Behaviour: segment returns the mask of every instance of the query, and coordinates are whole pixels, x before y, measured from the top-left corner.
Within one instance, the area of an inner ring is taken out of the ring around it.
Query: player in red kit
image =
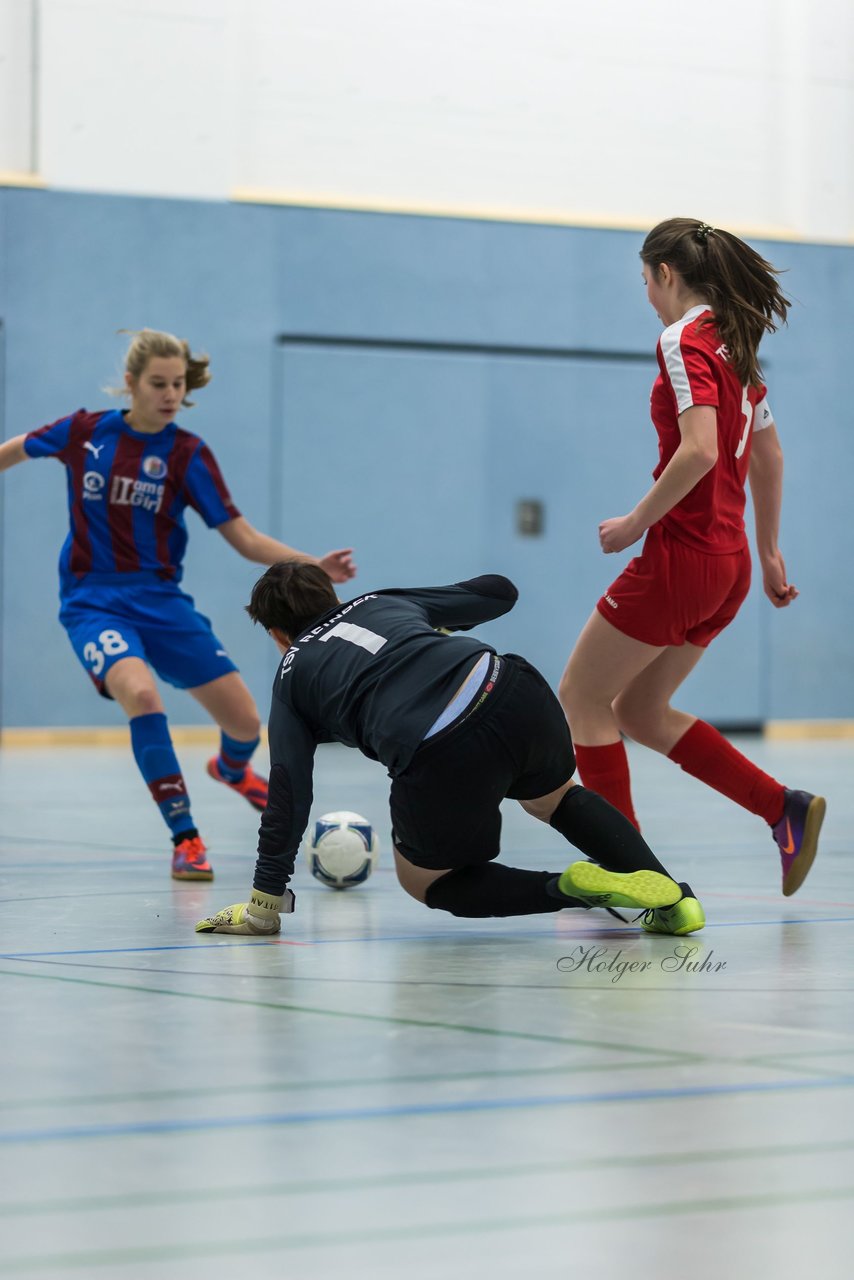
[[[179,880],[211,880],[214,874],[192,816],[189,798],[153,672],[170,685],[189,691],[221,728],[220,751],[208,764],[208,773],[263,812],[268,797],[268,782],[253,771],[250,760],[259,742],[260,722],[253,698],[208,620],[179,586],[188,534],[183,513],[190,506],[245,559],[266,565],[285,559],[318,563],[333,580],[343,583],[355,574],[350,549],[334,551],[318,561],[254,529],[235,506],[213,455],[201,438],[177,426],[173,418],[210,379],[208,356],[193,355],[186,341],[148,328],[135,334],[126,357],[124,389],[129,409],[90,413],[83,409],[0,445],[0,472],[28,459],[55,458],[67,472],[70,530],[60,557],[60,619],[80,661],[99,693],[117,702],[128,717],[134,758],[173,839],[172,878]]]
[[[774,268],[738,237],[693,219],[675,217],[651,230],[640,253],[649,301],[666,327],[656,348],[660,371],[651,396],[651,413],[659,443],[659,460],[653,486],[629,514],[604,520],[598,530],[605,554],[623,551],[646,534],[643,549],[602,596],[578,640],[561,681],[560,698],[570,723],[581,779],[637,824],[632,802],[628,765],[621,733],[668,756],[684,769],[770,824],[781,857],[784,895],[795,893],[811,867],[826,806],[823,797],[788,789],[749,761],[710,725],[669,705],[671,699],[713,640],[734,618],[750,587],[751,561],[743,520],[746,483],[750,483],[765,594],[776,608],[788,607],[799,593],[788,580],[778,541],[782,483],[782,453],[757,359],[760,338],[786,319],[789,303],[780,290]],[[702,907],[685,885],[682,902],[645,920],[646,930],[669,933],[703,918]]]

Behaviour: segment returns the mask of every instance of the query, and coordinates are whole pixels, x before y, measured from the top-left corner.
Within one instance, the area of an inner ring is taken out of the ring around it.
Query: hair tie
[[[708,224],[702,222],[696,231],[696,237],[701,244],[706,244],[708,236],[714,232],[715,228]]]

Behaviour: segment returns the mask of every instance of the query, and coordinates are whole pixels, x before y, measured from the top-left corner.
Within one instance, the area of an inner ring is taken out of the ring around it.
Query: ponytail
[[[727,349],[728,359],[742,384],[757,386],[762,381],[757,349],[764,333],[777,331],[777,321],[785,323],[791,302],[783,295],[776,277],[781,273],[736,235],[693,219],[675,218],[658,224],[646,237],[640,255],[643,262],[656,272],[665,262],[681,276],[687,288],[707,300],[715,316],[716,327]]]

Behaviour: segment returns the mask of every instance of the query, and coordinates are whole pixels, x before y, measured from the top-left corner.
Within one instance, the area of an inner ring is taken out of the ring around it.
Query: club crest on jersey
[[[152,455],[145,458],[142,464],[142,469],[145,475],[154,480],[159,480],[164,478],[167,473],[167,466],[164,460],[157,456]]]
[[[124,476],[113,476],[109,501],[113,505],[128,505],[141,508],[155,513],[159,511],[166,485]]]
[[[104,477],[100,473],[90,471],[85,473],[83,477],[83,496],[84,500],[101,500],[105,481]]]

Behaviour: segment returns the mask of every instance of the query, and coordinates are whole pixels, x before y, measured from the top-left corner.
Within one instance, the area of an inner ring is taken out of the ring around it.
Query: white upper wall
[[[808,239],[854,241],[854,6],[850,0],[716,0],[709,4],[670,0],[602,0],[599,5],[563,0],[0,0],[0,172],[35,170],[52,186],[110,192],[216,198],[236,195],[308,203],[639,226],[683,213],[742,230]]]
[[[0,0],[0,176],[6,172],[26,174],[34,168],[33,157],[34,143],[32,107],[33,103],[33,0]]]

